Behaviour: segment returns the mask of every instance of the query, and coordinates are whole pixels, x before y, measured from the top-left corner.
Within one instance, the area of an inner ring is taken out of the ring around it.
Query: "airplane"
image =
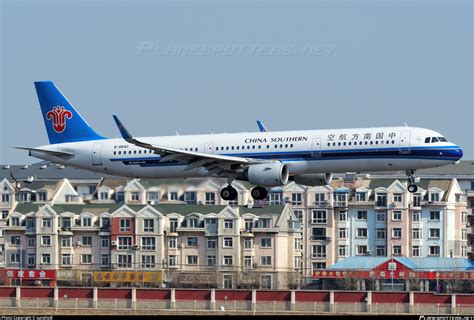
[[[125,127],[117,116],[113,116],[122,138],[109,139],[95,132],[59,90],[52,81],[37,81],[35,86],[50,144],[37,147],[15,147],[28,151],[30,156],[56,163],[102,173],[127,177],[160,179],[165,178],[221,177],[227,178],[227,185],[219,192],[224,200],[233,200],[237,198],[237,190],[231,185],[234,180],[247,181],[256,186],[251,190],[251,196],[258,201],[267,197],[267,188],[282,186],[291,181],[304,185],[317,186],[330,184],[334,173],[356,172],[393,171],[406,170],[408,190],[412,193],[417,192],[415,173],[417,169],[441,166],[459,162],[463,155],[461,147],[449,141],[436,131],[414,127],[390,127],[281,131],[267,131],[253,132],[147,137],[135,137]]]

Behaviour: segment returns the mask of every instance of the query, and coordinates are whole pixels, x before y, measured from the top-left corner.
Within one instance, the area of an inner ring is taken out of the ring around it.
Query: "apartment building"
[[[171,286],[202,286],[232,288],[246,287],[269,288],[293,288],[299,285],[301,250],[301,228],[289,205],[283,206],[269,206],[263,209],[239,206],[233,207],[221,205],[168,205],[66,204],[60,205],[18,204],[8,218],[4,231],[6,242],[6,269],[57,270],[57,281],[91,284],[95,271],[160,271],[164,282]]]

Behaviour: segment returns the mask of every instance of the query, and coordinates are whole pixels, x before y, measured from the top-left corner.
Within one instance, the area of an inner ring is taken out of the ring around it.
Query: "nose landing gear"
[[[408,190],[410,193],[414,193],[417,192],[418,188],[416,184],[415,183],[415,175],[414,177],[415,170],[411,169],[412,170],[407,170],[406,172],[408,179]]]

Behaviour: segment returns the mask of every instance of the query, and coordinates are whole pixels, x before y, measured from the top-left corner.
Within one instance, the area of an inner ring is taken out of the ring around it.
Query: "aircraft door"
[[[320,157],[321,155],[321,141],[320,137],[313,137],[311,149],[311,156],[314,157]]]
[[[213,154],[215,150],[214,149],[214,143],[212,142],[209,142],[205,143],[205,148],[204,146],[205,153]]]
[[[410,138],[411,132],[409,131],[402,131],[400,135],[399,146],[400,153],[410,153]]]
[[[92,164],[95,165],[101,165],[103,164],[101,158],[102,143],[96,143],[93,145],[92,152]]]

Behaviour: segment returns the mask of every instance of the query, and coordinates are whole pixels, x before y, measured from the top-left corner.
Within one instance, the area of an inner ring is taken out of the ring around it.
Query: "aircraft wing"
[[[153,152],[162,156],[159,162],[172,161],[176,161],[188,164],[188,167],[184,170],[190,170],[200,167],[204,167],[210,170],[214,170],[210,173],[220,173],[225,170],[232,171],[239,167],[252,164],[268,162],[268,160],[263,160],[233,156],[220,155],[183,150],[169,147],[155,145],[135,139],[124,126],[115,114],[113,117],[124,140],[133,145],[155,151]]]
[[[13,148],[17,148],[16,149],[26,150],[30,152],[32,151],[44,153],[49,154],[54,156],[63,157],[73,156],[75,154],[71,152],[61,151],[54,151],[36,148],[25,147],[19,146],[17,146]]]

